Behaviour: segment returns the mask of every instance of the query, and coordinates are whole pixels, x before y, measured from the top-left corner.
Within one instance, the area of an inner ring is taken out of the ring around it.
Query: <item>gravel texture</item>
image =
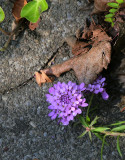
[[[50,9],[46,12],[42,14],[42,20],[39,28],[32,32],[27,29],[22,36],[19,41],[11,43],[6,51],[0,53],[1,62],[0,66],[1,70],[0,97],[0,160],[74,160],[100,160],[101,141],[94,136],[91,143],[87,134],[81,140],[77,137],[83,132],[83,128],[80,125],[74,126],[74,121],[67,126],[58,125],[56,120],[52,121],[48,116],[49,111],[47,108],[49,104],[46,101],[45,95],[53,84],[45,84],[40,88],[36,83],[34,79],[27,81],[33,75],[34,71],[38,70],[42,67],[47,67],[47,65],[56,64],[68,59],[71,56],[70,49],[66,44],[63,44],[63,38],[68,35],[73,34],[77,28],[85,23],[85,18],[88,17],[89,12],[81,13],[78,10],[79,6],[87,1],[65,0],[64,1],[58,0],[52,0],[54,1],[49,1]],[[99,123],[102,125],[108,124],[125,119],[125,113],[120,113],[120,109],[116,106],[120,101],[120,96],[125,94],[118,80],[115,79],[115,69],[109,66],[109,69],[103,73],[108,80],[107,83],[107,92],[109,93],[110,97],[108,101],[103,101],[100,95],[94,98],[93,106],[98,106],[96,113],[100,118]],[[111,137],[106,139],[110,146],[104,146],[103,160],[121,160],[121,159],[117,152],[116,145],[116,138]],[[7,30],[8,25],[10,30],[11,28],[7,23],[11,24],[9,17],[11,15],[10,10],[13,5],[6,5],[6,4],[10,4],[8,0],[4,1],[2,0],[0,6],[1,4],[4,10],[5,5],[8,9],[6,12],[6,18],[2,25]],[[64,74],[53,82],[56,83],[59,81],[64,82],[72,81],[77,82],[77,80],[72,70]],[[120,138],[120,144],[123,155],[123,160],[125,159],[125,138]],[[0,35],[2,37],[0,40],[0,44],[4,43],[7,37]],[[53,55],[56,55],[55,60],[50,63],[48,63]]]

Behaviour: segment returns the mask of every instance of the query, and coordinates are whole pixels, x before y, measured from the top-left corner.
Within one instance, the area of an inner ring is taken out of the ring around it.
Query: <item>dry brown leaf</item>
[[[36,82],[37,82],[40,87],[42,83],[51,82],[53,81],[44,73],[45,72],[41,70],[39,74],[39,72],[35,72],[35,74]]]
[[[20,12],[21,14],[21,9],[27,4],[27,0],[16,0],[14,4],[14,6],[12,10],[12,13],[14,17],[16,20],[17,21],[19,21],[21,19]]]
[[[76,56],[80,54],[83,54],[89,51],[89,48],[84,48],[90,45],[91,43],[92,42],[89,43],[80,41],[76,38],[73,36],[69,36],[71,37],[67,37],[65,40],[70,47],[72,47],[72,54]]]
[[[29,29],[33,31],[35,29],[38,27],[40,21],[40,17],[36,23],[34,23],[30,22],[29,25]]]
[[[111,41],[111,39],[103,30],[100,26],[94,26],[94,24],[93,24],[86,30],[89,32],[93,33],[92,34],[89,41],[85,43],[81,41],[74,37],[69,37],[68,40],[66,38],[67,43],[71,46],[73,51],[75,51],[76,48],[76,53],[77,54],[73,53],[78,56],[75,56],[66,61],[61,64],[55,65],[49,68],[42,70],[46,75],[50,76],[54,75],[54,76],[58,77],[63,73],[68,71],[72,69],[74,70],[75,74],[78,79],[80,83],[83,82],[87,85],[87,84],[91,83],[96,79],[98,75],[103,69],[103,68],[107,69],[108,64],[110,63],[111,55],[111,45],[109,41]],[[87,48],[85,48],[82,46],[88,47],[89,44],[93,45],[91,49]],[[88,36],[84,36],[88,41]],[[40,84],[43,82],[41,81],[40,80],[38,84]],[[85,33],[88,34],[87,32]]]
[[[78,79],[80,83],[83,82],[86,84],[88,84],[94,81],[99,73],[103,70],[103,68],[107,69],[108,64],[110,63],[111,53],[111,46],[109,42],[100,42],[97,46],[92,48],[88,53],[82,54],[75,57],[71,58],[70,59],[66,61],[61,64],[55,65],[50,68],[42,70],[48,75],[54,75],[57,77],[58,77],[63,73],[72,69],[74,70],[75,74]]]

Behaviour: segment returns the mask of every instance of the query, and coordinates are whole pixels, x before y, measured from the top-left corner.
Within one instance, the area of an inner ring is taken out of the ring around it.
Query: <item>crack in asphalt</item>
[[[22,87],[25,86],[34,79],[34,75],[28,79],[17,86],[13,88],[11,88],[7,90],[3,91],[3,93],[0,93],[2,95],[3,95],[10,92]],[[45,69],[48,65],[49,61],[50,63],[51,61],[58,52],[60,48],[62,48],[64,46],[64,42],[60,47],[59,46],[55,52],[54,51],[52,55],[45,64],[39,71],[42,69]]]

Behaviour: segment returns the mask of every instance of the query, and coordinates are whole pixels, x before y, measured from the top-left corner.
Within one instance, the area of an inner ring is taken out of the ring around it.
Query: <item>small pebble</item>
[[[47,132],[44,132],[43,136],[44,135],[45,138],[47,136]]]
[[[36,126],[34,122],[32,121],[31,120],[29,124],[34,128],[36,128]]]
[[[41,107],[38,107],[37,109],[37,113],[39,116],[41,109]]]

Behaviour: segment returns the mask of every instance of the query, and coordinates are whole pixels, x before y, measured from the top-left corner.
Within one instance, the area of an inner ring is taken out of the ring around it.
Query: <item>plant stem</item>
[[[94,94],[93,92],[91,96],[91,97],[87,111],[86,116],[86,120],[87,122],[87,118],[89,113],[90,106],[91,106]]]
[[[105,135],[114,136],[125,136],[125,133],[115,132],[105,131],[101,131],[103,132],[99,132],[105,134]]]
[[[0,32],[1,30],[4,34],[9,35],[9,38],[2,48],[0,48],[0,51],[5,51],[7,48],[11,40],[13,35],[18,32],[18,31],[22,25],[22,24],[24,21],[23,17],[17,24],[16,27],[12,30],[13,31],[9,33],[5,31],[1,28],[0,27]]]
[[[0,31],[4,33],[6,35],[10,35],[12,33],[7,32],[0,27]]]
[[[101,151],[101,160],[103,160],[103,156],[102,158],[103,154],[103,150],[105,142],[106,135],[104,135],[102,144]]]
[[[106,131],[100,131],[99,133],[105,134],[107,136],[125,136],[125,133],[116,132]],[[93,130],[97,128],[91,127],[91,130]]]

